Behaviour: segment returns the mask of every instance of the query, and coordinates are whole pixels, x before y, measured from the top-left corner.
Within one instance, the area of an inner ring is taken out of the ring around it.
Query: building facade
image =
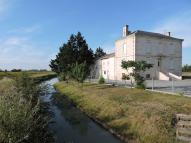
[[[137,30],[138,31],[130,32],[128,28],[127,24],[123,29],[121,38],[115,41],[115,52],[107,55],[97,60],[92,71],[94,71],[94,78],[98,78],[101,74],[105,79],[116,80],[122,80],[122,76],[124,73],[127,74],[126,70],[121,68],[121,64],[122,60],[141,61],[145,61],[148,63],[153,64],[153,68],[146,70],[142,75],[147,79],[165,80],[169,80],[172,78],[182,80],[182,45],[183,39],[180,39],[172,37],[169,32],[165,34],[162,34]],[[128,71],[131,72],[131,69]],[[95,71],[95,67],[97,68]]]

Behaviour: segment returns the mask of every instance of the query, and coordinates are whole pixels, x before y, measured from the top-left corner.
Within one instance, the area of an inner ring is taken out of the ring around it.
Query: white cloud
[[[24,34],[38,32],[41,30],[41,26],[39,25],[33,25],[29,27],[24,27],[10,30],[9,29],[8,33],[15,33],[19,34],[20,33]]]
[[[41,48],[39,48],[30,41],[31,40],[26,38],[20,37],[11,37],[0,41],[0,68],[3,69],[21,68],[24,69],[35,69],[49,68],[48,66],[49,62],[52,57],[52,54],[48,54],[47,50],[51,50],[46,47],[38,46]]]
[[[191,48],[191,18],[191,11],[189,10],[175,15],[163,21],[152,29],[150,30],[156,32],[163,33],[164,31],[169,32],[167,31],[172,32],[171,36],[176,37],[182,39],[184,39],[183,46],[183,47],[187,47]]]

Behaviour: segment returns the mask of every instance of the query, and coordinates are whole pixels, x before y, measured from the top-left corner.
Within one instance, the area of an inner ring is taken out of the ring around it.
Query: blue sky
[[[85,37],[89,45],[93,50],[99,46],[103,47],[105,51],[110,52],[114,50],[114,41],[121,36],[121,28],[126,24],[130,25],[130,30],[143,30],[163,33],[165,31],[171,31],[173,36],[185,39],[183,46],[183,64],[191,64],[191,0],[162,0],[158,1],[154,0],[0,0],[0,68],[5,69],[19,68],[26,69],[40,69],[49,68],[48,65],[51,58],[54,58],[58,51],[59,46],[66,42],[70,34],[80,31]]]

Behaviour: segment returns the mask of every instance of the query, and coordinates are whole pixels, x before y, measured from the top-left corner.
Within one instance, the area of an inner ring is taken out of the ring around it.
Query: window
[[[123,44],[123,54],[125,54],[126,56],[127,50],[127,45],[125,44]]]
[[[151,52],[151,48],[147,47],[146,49],[146,53],[148,56]]]
[[[150,57],[146,57],[146,60],[148,64],[152,64],[152,58]]]
[[[150,79],[150,74],[146,74],[146,79]]]
[[[160,65],[160,60],[158,60],[158,68]]]

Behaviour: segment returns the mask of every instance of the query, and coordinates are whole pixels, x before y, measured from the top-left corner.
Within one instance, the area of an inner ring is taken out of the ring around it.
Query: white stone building
[[[182,79],[182,45],[183,39],[180,39],[172,37],[169,32],[165,34],[162,34],[137,30],[138,31],[130,32],[127,25],[123,28],[122,37],[115,41],[115,53],[109,54],[97,60],[91,73],[92,78],[98,78],[101,74],[105,79],[116,80],[121,80],[124,73],[127,73],[127,71],[121,68],[121,64],[122,60],[145,61],[149,63],[153,64],[153,68],[145,71],[143,75],[147,80],[152,78],[158,80],[170,80],[171,78],[178,79]]]

